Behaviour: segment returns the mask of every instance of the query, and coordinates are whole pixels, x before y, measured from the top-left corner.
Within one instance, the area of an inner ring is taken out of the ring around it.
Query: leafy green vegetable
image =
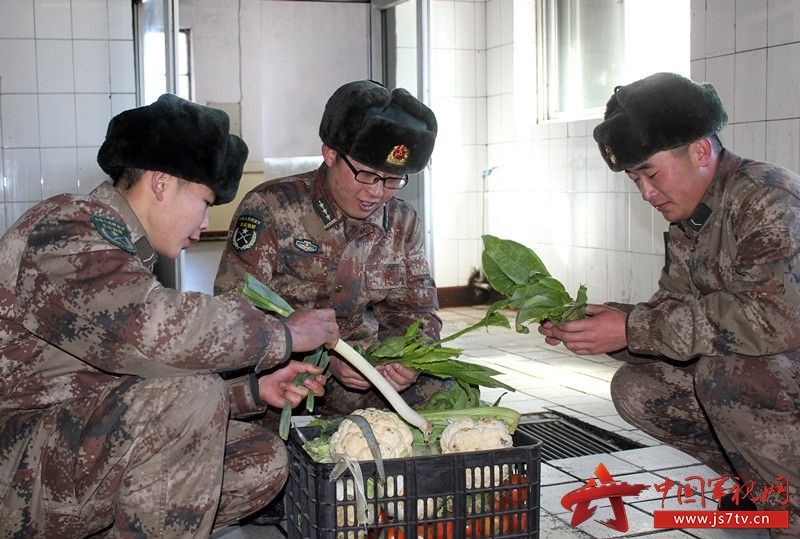
[[[587,299],[586,287],[581,284],[574,301],[561,282],[552,277],[541,260],[533,250],[519,243],[489,235],[482,236],[484,247],[482,261],[483,269],[487,279],[493,288],[507,298],[490,305],[487,314],[487,318],[501,309],[508,309],[516,311],[515,326],[518,333],[529,333],[527,323],[536,323],[547,320],[557,324],[572,320],[584,318]]]
[[[279,435],[283,440],[287,440],[289,435],[292,411],[291,403],[287,399],[284,403],[279,423]],[[329,361],[329,357],[327,352],[324,347],[320,347],[304,358],[304,362],[320,368],[324,372],[328,365]],[[301,373],[296,375],[293,381],[293,385],[297,386],[301,386],[306,379],[316,376],[306,373]],[[313,392],[309,391],[306,398],[306,403],[305,407],[308,412],[313,412],[315,399]]]
[[[360,346],[358,351],[373,365],[380,365],[398,363],[410,369],[441,378],[451,377],[460,382],[494,388],[498,387],[513,391],[513,388],[493,378],[500,373],[488,367],[455,359],[461,354],[462,349],[442,346],[443,343],[453,340],[464,334],[482,327],[495,326],[510,327],[508,320],[500,313],[494,312],[475,324],[440,340],[433,340],[420,332],[422,318],[411,324],[404,335],[389,337],[380,342],[374,344],[365,350]]]

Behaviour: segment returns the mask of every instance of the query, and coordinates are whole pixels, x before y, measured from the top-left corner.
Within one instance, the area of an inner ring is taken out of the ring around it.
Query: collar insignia
[[[90,220],[94,225],[99,234],[111,244],[131,254],[136,254],[137,252],[132,240],[131,233],[125,224],[113,219],[99,215],[91,215]]]
[[[688,221],[690,227],[695,231],[699,231],[705,223],[710,215],[711,215],[712,211],[705,203],[701,203],[689,218]]]
[[[387,163],[397,166],[401,166],[405,165],[409,156],[409,150],[405,145],[401,144],[393,147],[386,159]]]
[[[617,163],[617,159],[613,152],[611,148],[608,144],[605,144],[603,149],[608,158],[612,165],[616,165]]]
[[[231,244],[235,253],[244,253],[250,250],[256,245],[258,237],[258,232],[259,228],[262,223],[261,219],[255,217],[250,215],[241,215],[238,219],[234,230],[231,236]]]
[[[294,239],[294,245],[299,249],[307,253],[315,253],[319,251],[319,246],[311,240],[307,239]]]
[[[324,198],[319,198],[314,204],[314,208],[316,212],[322,220],[324,225],[328,225],[335,219],[333,210],[328,203]]]

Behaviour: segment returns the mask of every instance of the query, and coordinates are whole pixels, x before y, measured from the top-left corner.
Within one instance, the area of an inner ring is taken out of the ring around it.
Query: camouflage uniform
[[[421,223],[412,208],[402,200],[393,198],[363,221],[348,219],[332,202],[324,187],[327,168],[324,164],[316,171],[263,183],[246,195],[236,211],[215,283],[215,293],[231,290],[240,285],[246,272],[253,274],[282,296],[294,307],[334,308],[343,340],[369,345],[376,340],[379,333],[403,332],[417,318],[424,317],[422,331],[437,339],[441,328],[436,290],[424,253]],[[384,405],[376,391],[358,392],[346,389],[332,377],[326,386],[326,395],[317,413],[346,413],[363,406]],[[402,394],[411,405],[424,402],[429,395],[443,386],[440,380],[421,375],[417,383]]]
[[[754,482],[756,496],[780,477],[788,478],[790,493],[788,506],[779,505],[786,493],[772,495],[766,503],[755,502],[760,509],[790,510],[790,536],[800,536],[800,475],[797,464],[800,453],[800,217],[800,176],[774,165],[746,160],[723,150],[719,168],[703,200],[691,219],[670,225],[667,240],[667,260],[656,294],[647,302],[629,308],[627,324],[628,349],[613,356],[631,362],[621,367],[613,378],[611,388],[613,400],[623,418],[662,441],[691,454],[721,474]],[[660,356],[664,361],[648,361],[648,356]],[[787,532],[773,529],[773,537]]]
[[[0,240],[0,494],[0,531],[2,536],[80,537],[103,531],[110,536],[182,537],[208,535],[212,530],[261,508],[281,490],[287,471],[287,457],[282,443],[257,425],[228,419],[264,411],[265,405],[256,402],[254,376],[224,381],[216,371],[255,366],[257,372],[287,359],[292,344],[285,324],[259,312],[234,293],[215,298],[197,293],[181,293],[160,286],[151,270],[156,258],[141,225],[122,195],[107,182],[87,196],[59,195],[32,208]]]

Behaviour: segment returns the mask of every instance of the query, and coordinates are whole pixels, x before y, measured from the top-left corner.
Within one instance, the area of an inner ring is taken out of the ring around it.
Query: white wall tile
[[[100,93],[106,93],[110,92],[109,55],[109,42],[102,40],[74,40],[73,45],[75,64],[75,91],[79,93],[89,92]]]
[[[467,193],[458,193],[454,196],[457,209],[458,239],[474,239],[480,237],[482,226],[481,206],[482,198],[478,193],[472,192]]]
[[[456,53],[455,49],[435,49],[432,51],[431,72],[431,88],[433,95],[444,96],[452,96],[456,95],[456,91],[455,87],[456,83],[456,67],[455,63]]]
[[[431,26],[435,29],[432,33],[431,38],[431,44],[434,49],[441,48],[455,48],[456,40],[455,34],[456,30],[455,13],[455,2],[452,0],[433,0],[431,7]]]
[[[568,177],[569,184],[568,189],[571,192],[585,192],[587,189],[587,141],[586,137],[567,138],[567,148],[568,154],[567,161],[569,166]]]
[[[111,92],[120,93],[135,93],[136,89],[135,76],[134,50],[132,41],[112,41],[108,43],[109,47],[110,61],[110,84]]]
[[[3,165],[6,191],[5,202],[19,202],[42,201],[40,149],[29,149],[7,149],[3,151],[4,160]]]
[[[78,147],[77,151],[79,188],[79,193],[89,193],[102,182],[109,180],[108,175],[104,173],[97,163],[97,155],[99,148],[95,147]]]
[[[514,24],[513,18],[514,14],[513,4],[513,0],[499,0],[500,4],[500,43],[504,45],[512,43],[514,40],[514,36],[513,32]]]
[[[800,116],[800,42],[769,48],[767,54],[767,93],[766,120],[794,118]]]
[[[512,93],[514,90],[514,49],[512,44],[505,44],[500,49],[500,60],[501,64],[500,83],[500,91],[503,93]]]
[[[35,30],[37,38],[58,39],[68,39],[72,38],[70,0],[35,0],[34,4],[35,16]]]
[[[579,247],[587,247],[587,232],[588,226],[594,226],[594,223],[587,223],[587,193],[570,193],[570,214],[561,218],[570,223],[571,233],[570,244]]]
[[[5,203],[5,207],[6,223],[9,228],[27,211],[37,203],[32,201],[31,202]]]
[[[474,32],[475,36],[475,42],[474,44],[475,48],[481,50],[487,48],[487,21],[486,17],[487,11],[487,3],[484,1],[474,2],[475,17],[475,28]]]
[[[0,38],[34,38],[34,16],[33,3],[29,0],[1,0],[0,5],[0,33]]]
[[[41,147],[64,147],[76,145],[75,100],[75,94],[39,94],[39,107],[40,115],[39,128]]]
[[[106,0],[72,0],[72,12],[73,38],[78,39],[107,39],[109,35],[108,30],[108,17],[107,4]]]
[[[63,193],[78,193],[77,160],[76,148],[43,148],[41,152],[42,180],[43,195],[44,199]]]
[[[765,47],[767,43],[767,0],[736,0],[735,10],[736,18],[736,50],[739,51]]]
[[[729,0],[706,0],[706,36],[705,41],[706,51],[706,56],[715,56],[723,54],[729,54],[734,52],[735,28],[735,4]]]
[[[732,126],[733,134],[733,143],[730,148],[734,153],[753,159],[762,161],[766,159],[766,122],[760,121],[745,123]]]
[[[706,73],[706,62],[705,58],[700,60],[694,60],[690,62],[690,78],[695,81],[702,82],[707,80]]]
[[[489,49],[500,46],[502,44],[501,39],[501,21],[500,4],[501,0],[488,0],[486,3],[486,47]]]
[[[513,142],[515,133],[514,127],[515,123],[513,101],[514,103],[514,98],[513,94],[504,94],[500,96],[501,110],[501,140],[505,142]]]
[[[487,98],[487,140],[489,144],[497,143],[502,141],[501,122],[502,106],[500,96],[491,96]]]
[[[571,188],[571,182],[568,159],[568,143],[566,138],[551,138],[549,142],[549,158],[548,181],[546,187],[549,192],[569,192]]]
[[[458,130],[459,134],[458,141],[461,145],[473,145],[477,143],[476,106],[477,102],[475,98],[455,98],[456,105],[458,113]]]
[[[795,0],[769,0],[767,8],[768,10],[768,41],[770,46],[793,42],[800,41],[800,3]]]
[[[6,148],[39,147],[38,105],[36,94],[5,94],[0,96],[0,117],[3,123],[2,144]]]
[[[487,102],[486,97],[481,97],[475,99],[476,107],[476,143],[486,145],[488,138]],[[486,156],[485,149],[482,153]]]
[[[487,67],[487,50],[479,50],[475,52],[475,65],[476,81],[475,92],[477,96],[485,97],[487,94],[487,80],[488,76]]]
[[[607,222],[608,218],[607,203],[608,194],[604,193],[587,193],[586,219],[587,221],[587,243],[588,247],[598,249],[606,249],[608,244],[607,237]]]
[[[458,251],[458,272],[457,281],[458,285],[463,286],[468,285],[470,277],[475,270],[481,268],[481,257],[482,247],[480,239],[470,239],[468,240],[459,240],[457,245]]]
[[[690,57],[692,60],[706,58],[706,0],[690,0],[690,22],[691,26],[690,37]]]
[[[37,63],[38,91],[45,93],[63,93],[74,92],[72,40],[37,40],[36,44],[37,52]]]
[[[458,277],[458,240],[434,240],[433,258],[434,274],[434,279],[438,287],[446,287],[459,286]]]
[[[609,300],[621,302],[631,302],[632,295],[631,284],[631,272],[630,253],[617,251],[608,251],[607,259],[608,273],[608,292]]]
[[[466,49],[475,50],[475,3],[457,1],[454,2],[455,16],[455,27],[454,31],[455,35],[455,39],[454,44],[457,49]]]
[[[705,81],[709,82],[714,85],[726,109],[731,122],[735,121],[735,110],[734,55],[727,55],[723,56],[706,59],[706,76]]]
[[[602,303],[611,300],[608,295],[608,280],[607,251],[599,249],[587,249],[587,295],[590,303]]]
[[[111,94],[111,117],[115,116],[119,113],[136,107],[136,98],[135,94]]]
[[[630,249],[630,206],[629,195],[626,193],[609,193],[607,203],[607,225],[606,232],[608,236],[608,248],[612,250],[627,251]]]
[[[766,48],[752,51],[735,54],[735,82],[734,121],[738,123],[760,120],[765,116],[767,104],[767,92],[765,87],[766,75],[766,61],[767,53]]]
[[[767,122],[766,133],[766,161],[774,163],[783,166],[795,172],[800,172],[800,119],[795,119]]]
[[[33,39],[0,39],[0,90],[4,93],[35,93],[37,89],[35,43]]]
[[[635,253],[652,254],[654,251],[653,240],[653,225],[652,206],[643,201],[639,195],[631,193],[627,195],[629,197],[630,219],[630,250]]]
[[[659,256],[646,254],[631,253],[630,257],[631,269],[631,296],[629,301],[633,303],[644,301],[650,298],[657,287],[657,281],[653,280],[655,268],[658,264]]]
[[[108,0],[108,27],[110,39],[122,39],[133,40],[133,15],[132,3],[128,0]]]
[[[77,124],[77,145],[97,147],[101,145],[105,137],[107,126],[111,118],[111,103],[108,94],[79,94],[75,96]]]
[[[477,52],[473,50],[455,50],[455,95],[461,97],[472,97],[476,96],[476,64]]]
[[[499,47],[487,49],[486,56],[486,68],[487,72],[486,89],[487,96],[498,96],[502,91],[502,49]]]
[[[572,298],[576,297],[578,289],[582,285],[586,286],[588,282],[588,262],[587,258],[588,252],[587,248],[577,247],[569,247],[567,274],[565,276],[565,280],[564,284],[567,291]]]

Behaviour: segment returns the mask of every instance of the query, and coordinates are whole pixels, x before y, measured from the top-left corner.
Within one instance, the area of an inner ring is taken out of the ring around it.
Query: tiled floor
[[[518,392],[504,396],[501,403],[524,413],[557,411],[638,442],[646,447],[604,454],[542,462],[542,474],[540,536],[544,538],[562,538],[651,537],[661,539],[696,538],[768,538],[769,534],[762,530],[714,530],[710,529],[656,530],[653,526],[653,511],[662,508],[662,495],[654,488],[667,477],[678,482],[691,475],[711,479],[718,475],[688,455],[662,444],[623,421],[616,412],[610,398],[609,382],[619,364],[606,356],[577,357],[562,347],[549,347],[535,331],[525,335],[493,327],[489,332],[480,330],[459,338],[454,344],[464,350],[462,357],[481,361],[503,373],[502,380],[516,388]],[[629,530],[624,535],[597,522],[612,518],[613,513],[608,503],[600,505],[593,517],[574,528],[569,523],[572,515],[559,503],[564,494],[581,486],[591,477],[599,463],[604,464],[615,480],[644,484],[650,487],[637,497],[625,499]],[[448,335],[478,320],[483,314],[478,306],[443,310],[442,315],[446,325],[442,335]],[[274,538],[283,537],[277,528],[245,526],[227,528],[215,534],[214,539]],[[701,509],[697,500],[693,505],[679,504],[673,487],[664,502],[665,509]],[[485,388],[481,393],[484,400],[492,402],[503,392]],[[716,503],[708,499],[706,509],[716,509]]]

